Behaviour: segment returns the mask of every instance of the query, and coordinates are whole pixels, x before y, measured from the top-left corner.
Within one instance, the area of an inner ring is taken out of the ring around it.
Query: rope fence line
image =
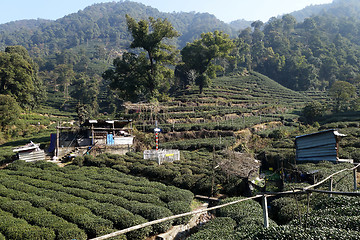
[[[280,195],[292,194],[296,193],[300,194],[304,194],[313,192],[331,194],[339,195],[356,196],[360,196],[360,192],[335,192],[331,191],[311,190],[309,189],[318,186],[335,176],[345,171],[356,171],[356,169],[360,167],[360,164],[352,168],[343,169],[339,171],[328,176],[328,177],[317,183],[302,189],[296,189],[288,191],[276,193],[263,193],[252,197],[241,199],[235,201],[220,205],[209,208],[180,214],[171,216],[164,218],[148,222],[118,231],[105,235],[91,239],[89,240],[102,240],[107,239],[121,235],[133,231],[167,221],[187,216],[192,215],[203,213],[221,208],[232,205],[242,202],[259,198],[263,198],[262,203],[264,214],[264,226],[266,229],[269,225],[268,217],[267,200],[268,197],[272,197]],[[355,191],[356,189],[355,185],[354,187]],[[356,174],[355,177],[356,180]]]

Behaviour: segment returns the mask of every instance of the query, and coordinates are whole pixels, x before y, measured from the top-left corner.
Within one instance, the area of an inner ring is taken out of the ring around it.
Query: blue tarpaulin
[[[114,145],[115,143],[114,144],[114,139],[113,134],[108,134],[107,137],[107,145]]]
[[[51,134],[50,139],[50,145],[48,150],[49,152],[53,152],[55,150],[56,146],[56,138],[57,140],[56,134],[52,133],[54,134]]]

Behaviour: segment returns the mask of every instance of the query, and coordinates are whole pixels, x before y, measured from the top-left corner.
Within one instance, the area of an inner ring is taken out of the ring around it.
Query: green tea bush
[[[160,219],[173,215],[171,211],[165,207],[157,206],[149,204],[142,204],[138,202],[130,202],[129,205],[129,209],[132,213],[137,214],[141,216],[150,221]],[[168,221],[154,225],[153,224],[153,229],[154,233],[159,233],[166,232],[172,225],[173,221],[171,220],[172,221]]]
[[[0,210],[0,231],[5,237],[7,239],[21,240],[28,239],[44,239],[51,240],[56,238],[54,231],[50,229],[40,227],[31,225],[22,219],[16,218],[10,213]]]
[[[265,229],[260,230],[252,239],[259,240],[269,239],[284,240],[290,240],[307,239],[318,240],[329,239],[348,240],[352,240],[359,239],[357,231],[341,230],[343,229],[321,227],[311,228],[306,229],[298,226],[287,225],[283,225],[285,226],[272,227]]]
[[[194,195],[191,191],[187,190],[179,190],[179,189],[175,187],[169,186],[168,189],[168,191],[164,192],[159,196],[161,200],[167,203],[169,202],[176,201],[181,201],[186,202],[189,206],[194,196]]]
[[[301,218],[306,214],[307,210],[307,206],[300,202],[297,202],[297,200],[291,197],[281,197],[271,202],[271,212],[272,218],[280,224],[286,224],[290,222],[292,220]]]
[[[77,239],[86,239],[87,237],[84,231],[80,229],[74,224],[68,222],[61,218],[54,215],[42,208],[36,208],[32,206],[30,202],[24,201],[16,201],[6,198],[0,197],[0,208],[4,210],[12,213],[16,216],[24,219],[28,222],[37,225],[37,226],[49,228],[54,230],[56,234],[56,239],[70,239],[68,238]]]
[[[74,164],[81,167],[84,165],[85,158],[82,156],[78,156],[73,159],[73,164]]]
[[[263,213],[261,205],[257,202],[253,200],[248,200],[241,202],[221,208],[217,210],[217,216],[224,217],[229,217],[233,219],[238,223],[244,218],[247,217],[262,216]],[[230,198],[220,201],[220,205],[223,204],[243,199],[242,197],[232,197],[234,198]]]
[[[238,224],[235,231],[236,239],[253,239],[253,236],[259,232],[264,226],[264,220],[262,216],[255,216],[251,217],[246,217],[241,220]],[[278,225],[271,219],[269,219],[269,226],[271,227],[275,227]]]
[[[229,240],[236,239],[234,236],[234,229],[236,225],[236,223],[232,218],[226,217],[220,217],[213,220],[212,220],[201,227],[200,228],[198,232],[192,235],[187,239],[192,240],[213,240],[217,239],[224,240]]]
[[[301,226],[305,227],[305,225],[310,228],[316,228],[316,227],[320,228],[324,227],[329,228],[334,228],[346,230],[356,231],[360,231],[360,216],[353,216],[331,215],[327,215],[325,214],[326,212],[321,211],[318,213],[309,214],[305,220],[304,218],[301,222],[297,219],[290,222],[290,225],[299,226],[303,225]],[[318,216],[316,215],[314,214],[318,214]]]
[[[167,204],[167,208],[175,215],[190,212],[191,210],[191,209],[188,203],[183,201],[172,201]],[[188,216],[180,218],[174,220],[175,225],[186,224],[191,219],[191,215],[189,216]]]

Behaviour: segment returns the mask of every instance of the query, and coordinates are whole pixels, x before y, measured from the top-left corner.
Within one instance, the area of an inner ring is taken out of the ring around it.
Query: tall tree
[[[41,81],[37,75],[37,67],[32,60],[29,55],[27,51],[24,47],[18,46],[11,47],[7,47],[4,52],[0,52],[0,94],[9,95],[13,97],[22,107],[29,108],[33,108],[42,101],[45,97],[45,93],[44,88]]]
[[[174,46],[169,44],[164,43],[164,40],[174,38],[179,36],[179,34],[174,28],[168,20],[156,19],[156,20],[150,16],[148,21],[144,20],[137,21],[128,15],[126,15],[128,29],[133,37],[133,40],[130,47],[134,49],[139,48],[146,52],[148,59],[148,66],[144,66],[150,70],[147,74],[147,86],[149,89],[151,98],[155,96],[160,83],[166,78],[172,75],[171,70],[165,66],[167,66],[175,64],[176,56],[177,52]]]
[[[203,93],[203,88],[209,86],[211,78],[216,78],[216,71],[223,70],[221,66],[213,64],[216,58],[228,58],[231,51],[235,46],[235,45],[228,35],[222,32],[216,31],[214,32],[204,33],[201,35],[201,39],[196,40],[192,43],[188,43],[181,51],[182,59],[186,67],[186,69],[195,71],[197,76],[195,82],[199,87],[200,93]]]
[[[88,115],[87,117],[93,118],[97,115],[99,108],[98,102],[99,86],[99,82],[97,78],[96,80],[96,77],[91,78],[88,76],[84,74],[80,74],[76,79],[74,82],[73,87],[73,91],[70,92],[71,97],[77,100],[78,100],[78,105],[77,109],[83,108],[87,111]]]
[[[3,130],[5,127],[10,125],[14,123],[19,117],[21,112],[21,108],[20,107],[14,98],[9,95],[1,95],[0,93],[0,130]]]
[[[348,107],[348,103],[352,100],[356,98],[356,88],[351,84],[347,82],[343,81],[336,81],[331,87],[329,91],[330,96],[332,97],[335,102],[335,111],[337,112]]]

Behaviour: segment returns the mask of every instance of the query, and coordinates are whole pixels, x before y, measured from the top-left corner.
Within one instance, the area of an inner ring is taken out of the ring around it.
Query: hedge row
[[[133,177],[123,174],[113,169],[89,167],[80,168],[73,166],[66,168],[59,168],[46,163],[25,164],[21,162],[15,162],[11,167],[0,172],[0,196],[8,197],[14,200],[28,201],[35,207],[42,207],[53,214],[68,221],[76,224],[85,231],[89,238],[115,230],[113,228],[121,229],[142,223],[176,214],[190,211],[189,207],[193,196],[191,192],[162,184],[151,182],[143,178]],[[151,233],[164,232],[170,228],[172,221],[170,221],[127,234],[128,239],[143,239]],[[87,217],[80,219],[77,213]],[[186,221],[188,219],[180,219],[178,223]],[[119,196],[125,194],[129,199]],[[149,194],[141,193],[149,191],[153,192]],[[52,200],[51,204],[45,205]]]
[[[207,223],[202,227],[200,229],[198,232],[192,235],[187,239],[190,240],[212,240],[216,239],[221,240],[229,240],[236,239],[234,236],[234,229],[236,225],[236,223],[232,218],[226,217],[220,217],[214,219]]]
[[[9,192],[3,191],[1,192],[2,196],[9,197],[13,199],[20,200],[26,200],[30,202],[33,206],[39,208],[43,208],[64,219],[77,225],[87,233],[88,237],[100,236],[106,233],[113,231],[113,223],[110,221],[97,216],[92,213],[88,208],[71,203],[60,202],[54,199],[48,197],[40,196],[34,193],[27,192],[23,192],[17,188],[18,192],[14,192],[9,196]],[[9,181],[1,181],[2,185],[8,188],[15,188],[15,190],[20,183],[12,179],[7,180]],[[23,190],[27,186],[22,185]]]
[[[44,190],[28,187],[28,193],[6,188],[0,185],[0,195],[9,197],[15,199],[28,200],[34,204],[38,203],[36,202],[39,198],[50,198],[54,200],[66,203],[70,203],[85,207],[91,210],[95,214],[109,220],[113,222],[114,226],[119,229],[130,227],[134,225],[139,224],[146,222],[146,220],[138,215],[134,215],[130,212],[120,207],[110,204],[106,204],[97,202],[93,200],[86,200],[66,193],[49,190]],[[129,234],[129,239],[144,239],[153,229],[145,228],[138,231],[135,231],[131,234]],[[34,195],[38,196],[37,199]],[[135,233],[135,238],[133,236]]]
[[[154,161],[144,160],[141,153],[129,153],[123,156],[107,154],[100,155],[96,157],[86,158],[84,164],[88,166],[107,166],[114,169],[102,168],[97,171],[104,171],[104,174],[86,174],[91,178],[95,178],[120,185],[124,184],[137,186],[132,191],[143,191],[150,188],[154,189],[158,192],[151,192],[156,195],[161,191],[169,192],[166,187],[158,181],[184,189],[188,189],[197,194],[206,195],[210,194],[212,184],[211,175],[212,171],[211,169],[213,158],[213,154],[205,150],[195,152],[181,151],[181,161],[176,161],[172,163],[165,163],[160,166]],[[215,172],[215,184],[220,187],[215,189],[216,193],[221,190],[230,195],[240,194],[246,191],[244,182],[240,179],[227,176],[219,167]],[[136,184],[136,179],[127,179],[114,176],[112,174],[130,174],[145,177],[156,182],[150,182],[143,184]],[[171,191],[173,195],[183,194],[186,199],[176,199],[183,201],[190,201],[193,196],[190,192],[183,190]],[[85,168],[85,171],[91,171],[92,168]],[[167,201],[160,195],[162,201]],[[144,187],[147,189],[142,189],[137,187]],[[223,155],[216,158],[223,158]],[[70,169],[75,168],[73,165]]]
[[[251,217],[262,216],[263,213],[261,205],[257,202],[253,200],[246,200],[248,201],[243,201],[239,203],[231,205],[218,209],[216,215],[222,217],[229,217],[233,219],[238,223],[242,221],[243,219],[247,217]],[[245,198],[241,197],[235,197],[233,198],[228,198],[220,202],[220,205],[243,199]]]
[[[32,206],[30,202],[26,201],[18,200],[13,200],[9,198],[0,197],[0,208],[5,211],[10,212],[16,216],[16,217],[21,218],[32,224],[42,227],[48,228],[54,230],[57,240],[78,239],[86,239],[87,236],[84,231],[80,229],[74,224],[68,222],[61,218],[54,215],[50,212],[42,208],[36,208]]]
[[[305,217],[304,216],[307,212],[307,206],[303,203],[292,197],[281,197],[271,202],[271,209],[270,214],[271,212],[272,217],[277,223],[282,224],[286,224],[293,220],[301,218]]]
[[[29,223],[22,219],[16,218],[10,213],[0,210],[0,231],[5,238],[3,239],[22,240],[38,239],[43,240],[55,240],[55,234],[53,230],[37,226],[30,225]],[[1,235],[0,238],[1,240]]]
[[[37,173],[30,168],[25,168],[21,171],[9,172],[9,174],[28,176],[29,178],[34,177],[46,181],[46,186],[41,186],[39,187],[47,188],[51,186],[52,189],[60,191],[77,191],[81,193],[78,189],[87,190],[90,192],[84,191],[85,195],[91,195],[91,193],[95,193],[108,194],[115,195],[115,197],[120,196],[130,201],[137,201],[145,203],[150,203],[165,206],[169,193],[178,195],[178,197],[183,196],[183,199],[178,199],[181,200],[191,202],[193,195],[189,192],[175,188],[171,187],[165,187],[166,191],[157,191],[157,196],[154,194],[146,194],[128,191],[132,189],[129,186],[129,190],[113,189],[106,188],[100,185],[99,184],[100,180],[96,181],[90,178],[82,176],[80,172],[76,178],[77,171],[70,175],[59,172],[53,171],[40,171]],[[144,179],[139,179],[140,181],[138,183],[142,182],[145,187],[148,181]],[[40,180],[38,183],[39,184],[43,183]],[[96,177],[96,173],[92,174]],[[165,203],[162,201],[163,199]]]
[[[97,201],[101,203],[110,203],[124,208],[131,212],[131,213],[139,215],[149,220],[155,220],[172,215],[171,211],[164,207],[155,205],[154,204],[135,202],[137,201],[130,201],[124,198],[110,194],[106,194],[94,193],[90,191],[82,189],[72,188],[63,187],[59,184],[48,182],[43,181],[42,183],[44,188],[67,193],[87,200],[93,200]],[[40,194],[45,194],[47,193],[37,191],[37,188],[23,183],[28,181],[24,178],[21,178],[21,181],[16,181],[12,178],[11,182],[1,181],[1,183],[7,187],[21,191],[24,191],[29,193],[33,192],[37,192]],[[171,225],[171,222],[161,223],[153,228],[154,232],[163,232],[169,229]],[[83,214],[89,214],[90,210],[87,208],[74,204],[71,206],[74,210]],[[34,182],[34,179],[29,179],[28,183]],[[71,219],[72,221],[76,221],[76,219]],[[73,203],[62,203],[65,204],[71,204]],[[64,217],[70,217],[68,216],[61,216]],[[40,181],[36,181],[39,183]]]
[[[311,228],[304,228],[297,226],[283,225],[285,226],[272,227],[265,229],[260,230],[260,232],[254,235],[252,239],[259,240],[269,239],[286,240],[310,239],[315,240],[331,239],[346,240],[354,240],[359,239],[359,233],[356,231],[352,231],[334,228],[319,227]]]

